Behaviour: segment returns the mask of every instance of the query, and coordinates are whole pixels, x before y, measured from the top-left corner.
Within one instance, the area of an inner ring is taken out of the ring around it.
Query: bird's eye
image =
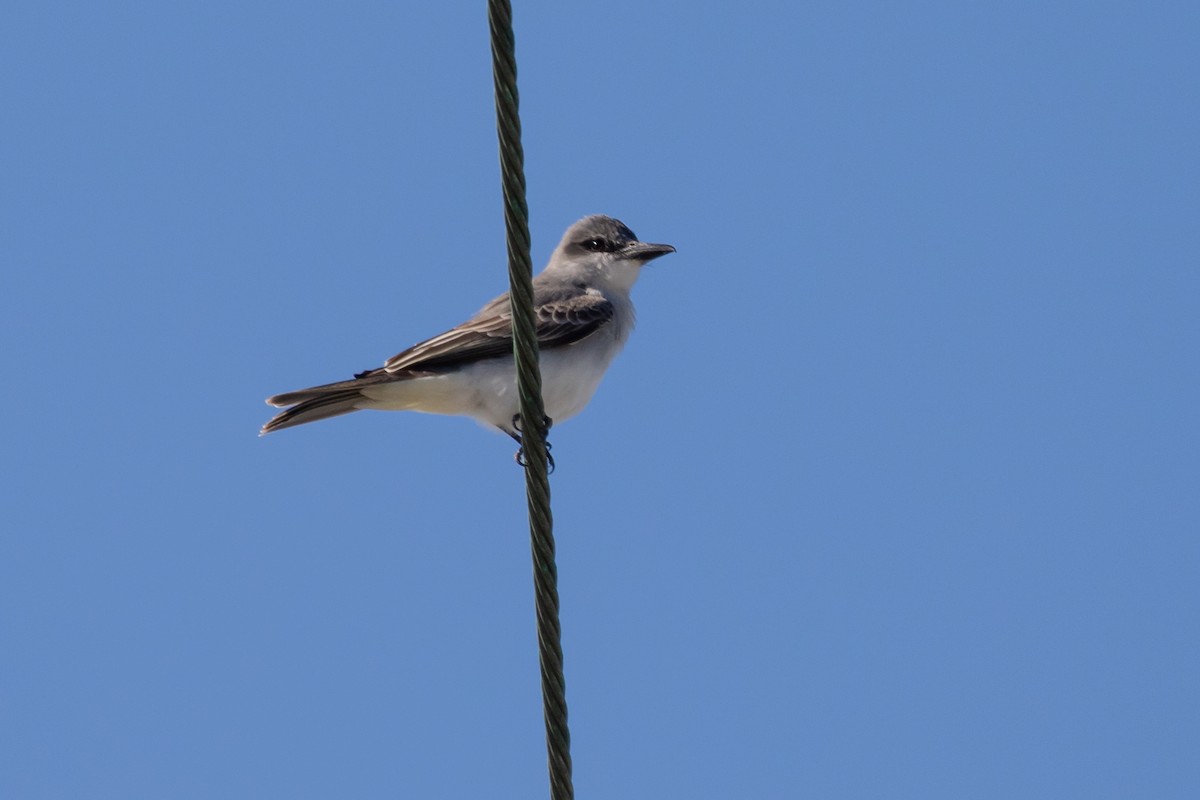
[[[604,238],[596,237],[583,242],[582,245],[585,249],[594,252],[609,252],[613,249],[611,243]]]

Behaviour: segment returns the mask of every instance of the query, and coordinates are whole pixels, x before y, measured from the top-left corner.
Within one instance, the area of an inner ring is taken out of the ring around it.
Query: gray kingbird
[[[550,420],[558,423],[580,412],[591,398],[613,358],[621,350],[636,322],[630,292],[646,262],[676,250],[671,245],[642,243],[628,227],[612,217],[596,215],[579,220],[568,229],[543,272],[533,279],[534,299],[545,411]],[[386,361],[383,367],[359,373],[353,379],[272,396],[265,402],[285,409],[262,427],[261,434],[364,409],[399,410],[466,416],[499,429],[520,442],[510,303],[507,292],[484,306],[474,317],[446,332],[415,345]]]

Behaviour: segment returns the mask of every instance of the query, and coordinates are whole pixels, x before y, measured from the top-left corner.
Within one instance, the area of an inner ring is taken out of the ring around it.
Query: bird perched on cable
[[[559,422],[577,414],[587,405],[614,356],[622,349],[636,321],[629,292],[648,261],[675,251],[671,245],[640,242],[630,229],[612,217],[593,215],[576,222],[566,232],[544,271],[533,279],[535,314],[544,405],[549,420]],[[352,379],[272,396],[266,403],[285,409],[262,427],[261,434],[365,409],[400,410],[466,416],[505,432],[520,443],[519,408],[513,353],[511,304],[507,293],[489,302],[472,318],[450,330],[415,345],[386,361],[383,367],[359,373]]]

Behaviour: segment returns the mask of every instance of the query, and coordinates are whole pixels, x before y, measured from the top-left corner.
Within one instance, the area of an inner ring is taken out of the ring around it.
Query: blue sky
[[[602,6],[518,1],[515,11],[535,262],[541,266],[566,226],[587,213],[608,213],[679,252],[648,267],[635,291],[640,325],[585,414],[554,429],[554,499],[577,794],[581,797],[1191,798],[1200,794],[1200,635],[1199,247],[1200,15],[1194,3],[756,3],[731,6],[613,1]],[[539,797],[547,792],[523,484],[508,438],[459,419],[366,412],[258,439],[268,394],[343,378],[458,322],[507,286],[484,4],[92,3],[11,3],[1,32],[0,357],[4,366],[0,583],[0,795],[16,798]]]

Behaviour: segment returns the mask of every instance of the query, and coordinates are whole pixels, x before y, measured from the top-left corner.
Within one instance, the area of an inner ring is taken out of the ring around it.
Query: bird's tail
[[[346,388],[345,383],[354,383],[349,381],[342,384],[334,384],[278,395],[267,399],[268,404],[286,409],[275,416],[262,427],[260,435],[283,429],[356,411],[363,396],[357,388]]]

